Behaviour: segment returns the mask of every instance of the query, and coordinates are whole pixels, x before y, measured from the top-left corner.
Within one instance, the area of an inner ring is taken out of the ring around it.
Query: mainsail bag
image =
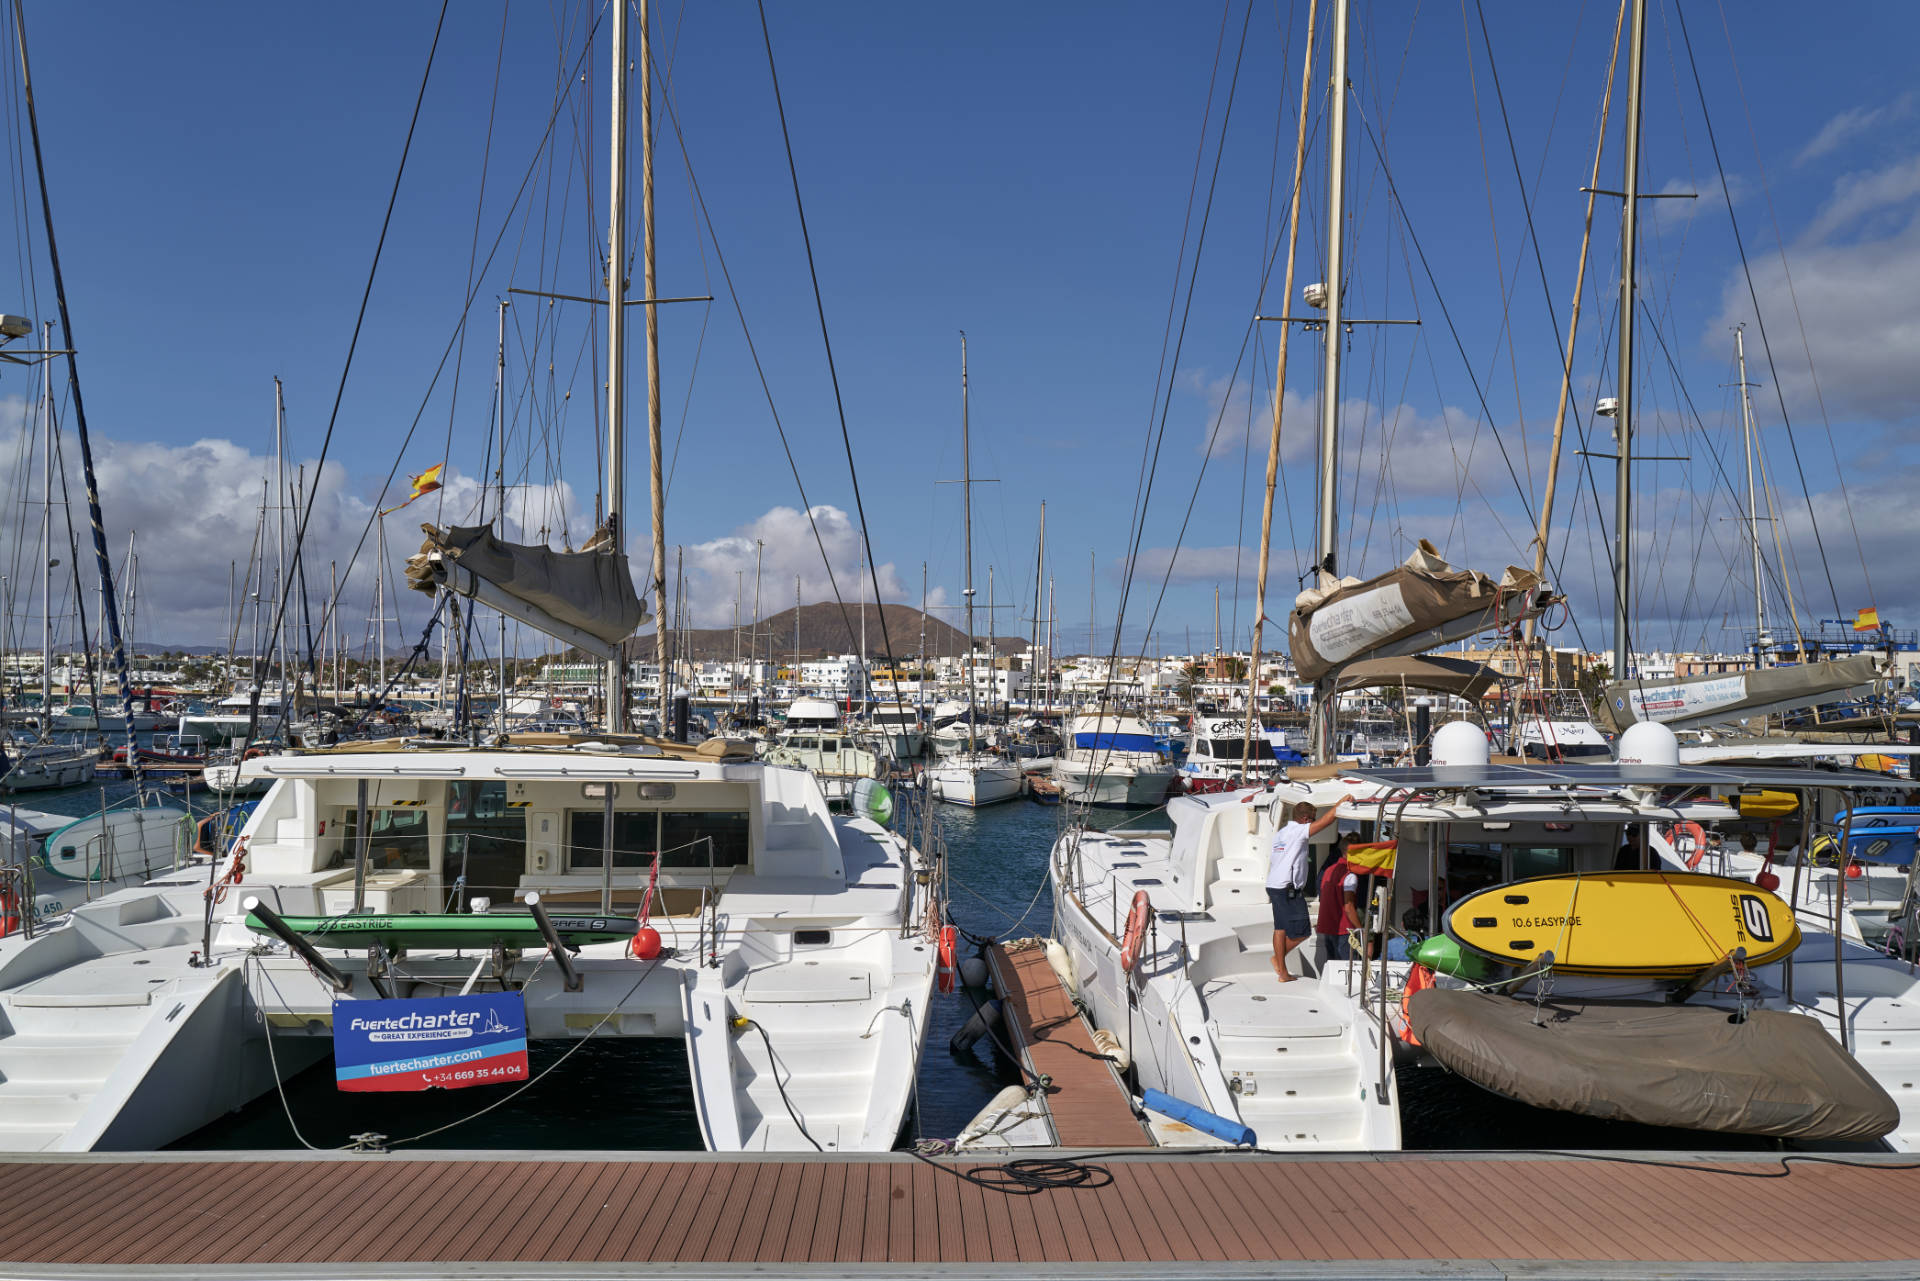
[[[423,525],[427,538],[419,553],[408,559],[406,572],[411,587],[430,594],[445,588],[501,606],[467,577],[490,586],[519,606],[511,612],[526,623],[572,643],[581,632],[599,642],[602,652],[628,638],[646,618],[645,609],[635,589],[627,557],[602,537],[576,552],[506,542],[494,536],[489,526],[439,528]]]
[[[1453,568],[1427,540],[1421,540],[1415,552],[1400,567],[1368,580],[1345,579],[1331,588],[1305,591],[1298,596],[1290,618],[1289,636],[1292,659],[1301,678],[1314,681],[1343,665],[1356,660],[1417,652],[1536,614],[1553,599],[1532,571],[1509,566],[1498,582],[1479,572]]]

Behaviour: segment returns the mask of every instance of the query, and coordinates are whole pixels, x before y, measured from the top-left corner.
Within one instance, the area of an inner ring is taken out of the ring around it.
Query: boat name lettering
[[[405,1015],[380,1018],[364,1018],[358,1015],[348,1015],[348,1025],[352,1030],[365,1032],[426,1030],[465,1027],[479,1021],[480,1012],[468,1010],[451,1010],[433,1014],[410,1013]]]

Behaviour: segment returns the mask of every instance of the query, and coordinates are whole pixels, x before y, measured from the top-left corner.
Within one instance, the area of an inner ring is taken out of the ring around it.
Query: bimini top
[[[1346,767],[1341,773],[1389,788],[1425,791],[1456,789],[1582,788],[1613,790],[1629,787],[1794,788],[1857,788],[1898,786],[1904,781],[1871,771],[1835,768],[1693,765],[1629,765],[1607,762],[1588,764],[1529,763],[1393,768]]]

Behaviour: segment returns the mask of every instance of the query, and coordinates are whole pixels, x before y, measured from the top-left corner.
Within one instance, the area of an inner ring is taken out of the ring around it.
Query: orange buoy
[[[1151,913],[1151,905],[1148,893],[1144,890],[1138,890],[1134,896],[1129,914],[1121,951],[1121,963],[1123,971],[1131,973],[1138,959]]]
[[[643,926],[637,930],[630,943],[630,952],[636,959],[653,960],[660,956],[662,949],[662,941],[660,933],[650,926]]]
[[[0,888],[0,937],[10,936],[20,928],[20,920],[18,902],[14,893],[11,889]]]

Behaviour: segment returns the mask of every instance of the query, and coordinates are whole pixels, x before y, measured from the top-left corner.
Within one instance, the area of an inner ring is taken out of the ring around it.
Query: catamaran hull
[[[976,807],[1012,800],[1021,795],[1025,783],[1019,767],[1009,766],[975,769],[936,766],[927,772],[930,790],[935,799],[954,804]]]

